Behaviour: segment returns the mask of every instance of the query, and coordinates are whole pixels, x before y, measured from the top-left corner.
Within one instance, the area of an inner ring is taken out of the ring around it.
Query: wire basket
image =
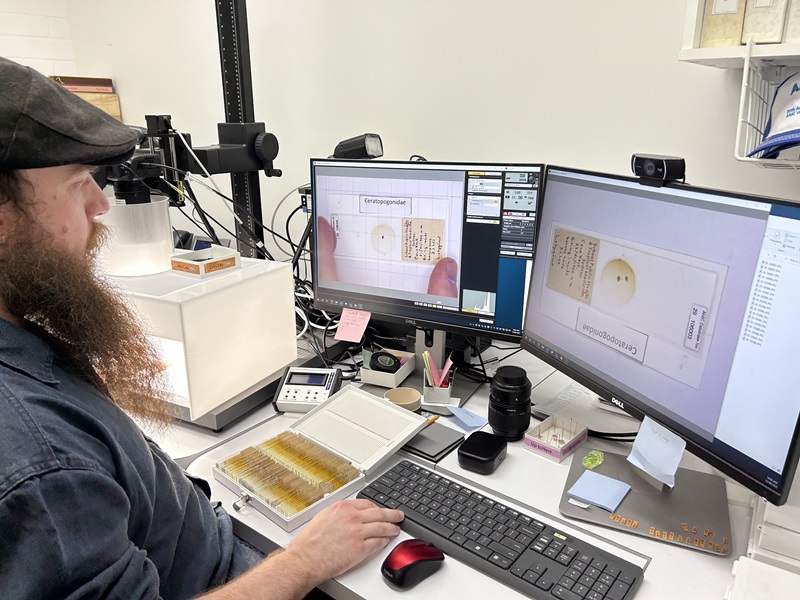
[[[791,149],[781,154],[795,157],[789,158],[766,159],[746,156],[762,142],[764,132],[770,117],[770,110],[776,88],[791,74],[799,70],[798,66],[777,65],[772,62],[751,57],[753,45],[751,41],[746,47],[735,149],[735,159],[765,168],[800,169],[800,150]]]

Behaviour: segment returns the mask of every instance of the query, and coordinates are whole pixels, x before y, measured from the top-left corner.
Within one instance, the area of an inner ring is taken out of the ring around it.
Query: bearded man
[[[267,558],[233,536],[230,517],[210,499],[208,483],[189,476],[139,430],[129,414],[155,424],[170,422],[160,382],[161,366],[137,319],[115,291],[94,273],[94,257],[104,235],[95,218],[109,210],[108,200],[91,175],[96,166],[123,163],[134,152],[135,136],[130,129],[33,70],[0,57],[0,596],[5,599],[42,598],[189,598],[212,589],[207,598],[300,598],[324,581],[351,568],[384,547],[398,533],[403,514],[359,499],[337,503],[315,517],[288,548]]]

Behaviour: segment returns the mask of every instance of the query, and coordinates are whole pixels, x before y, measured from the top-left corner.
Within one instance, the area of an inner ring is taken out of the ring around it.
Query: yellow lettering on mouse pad
[[[600,242],[598,239],[563,229],[556,228],[553,233],[550,261],[548,269],[546,286],[554,290],[563,293],[577,300],[587,303],[591,303],[593,282],[595,277],[597,256]]]
[[[402,218],[402,260],[407,261],[437,263],[443,257],[444,219]]]

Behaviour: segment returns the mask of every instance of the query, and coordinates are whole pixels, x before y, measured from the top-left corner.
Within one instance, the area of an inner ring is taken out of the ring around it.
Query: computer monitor
[[[521,346],[606,398],[614,399],[635,417],[649,416],[686,440],[688,450],[776,505],[786,502],[800,450],[798,435],[800,404],[800,321],[797,301],[800,296],[800,206],[785,201],[672,184],[662,187],[646,186],[635,179],[549,166],[538,207],[537,242]]]
[[[408,162],[312,159],[311,164],[313,230],[312,241],[313,294],[315,307],[340,311],[346,307],[369,311],[381,319],[403,322],[435,333],[443,341],[443,331],[515,341],[521,338],[524,304],[533,253],[536,205],[543,165],[515,164]]]

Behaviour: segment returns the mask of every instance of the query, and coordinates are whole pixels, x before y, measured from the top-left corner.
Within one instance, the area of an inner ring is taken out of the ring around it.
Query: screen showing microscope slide
[[[541,186],[542,164],[510,164],[365,161],[314,159],[311,164],[313,232],[312,241],[313,299],[318,308],[353,308],[372,312],[378,317],[408,322],[415,325],[500,339],[517,340],[521,337],[525,296],[531,272],[537,201]]]
[[[652,416],[687,440],[687,448],[773,502],[786,498],[798,452],[798,416],[800,412],[800,323],[797,300],[800,296],[800,206],[786,202],[676,184],[658,188],[616,176],[549,167],[539,206],[535,257],[522,342],[522,346],[606,397],[616,398],[635,414]]]

